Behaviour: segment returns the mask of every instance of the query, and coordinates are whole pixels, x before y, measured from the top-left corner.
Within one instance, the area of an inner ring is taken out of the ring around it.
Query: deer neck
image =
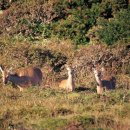
[[[71,84],[72,86],[73,79],[73,75],[72,77],[71,71],[68,71],[68,84]]]
[[[4,84],[5,81],[5,73],[2,73],[2,78]]]
[[[99,75],[95,74],[95,78],[99,86],[103,86],[102,85],[101,77]]]

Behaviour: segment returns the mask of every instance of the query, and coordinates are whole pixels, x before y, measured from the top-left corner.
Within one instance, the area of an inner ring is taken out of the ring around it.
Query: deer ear
[[[102,66],[101,69],[103,72],[105,70],[104,66]]]
[[[4,72],[4,71],[0,65],[0,70],[3,74]]]
[[[92,71],[96,70],[94,69],[96,68],[92,67]]]
[[[101,69],[102,72],[105,72],[106,70],[103,66]]]
[[[68,64],[65,64],[65,68],[68,68]]]
[[[94,66],[92,69],[93,73],[94,72],[97,70]]]
[[[14,74],[13,70],[12,72],[12,67],[8,69],[7,72],[11,74]]]

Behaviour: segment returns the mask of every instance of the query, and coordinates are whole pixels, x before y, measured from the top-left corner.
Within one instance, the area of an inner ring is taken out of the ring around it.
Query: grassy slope
[[[101,129],[127,130],[130,126],[130,91],[125,92],[125,94],[123,90],[118,90],[111,92],[107,92],[104,96],[100,97],[95,93],[85,90],[87,91],[74,92],[67,94],[64,92],[59,90],[45,89],[40,89],[32,88],[25,90],[22,94],[18,89],[13,89],[9,86],[6,88],[1,88],[0,101],[0,128],[4,130],[10,127],[14,127],[17,129],[21,129],[25,128],[35,130],[49,130],[76,129],[90,129],[94,129],[103,128]]]

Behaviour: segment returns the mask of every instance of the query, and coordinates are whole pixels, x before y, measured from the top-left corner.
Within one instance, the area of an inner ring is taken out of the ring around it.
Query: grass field
[[[32,88],[27,89],[23,92],[21,92],[17,89],[12,88],[11,86],[1,87],[0,102],[0,130],[6,130],[10,129],[11,130],[130,130],[130,91],[125,91],[120,89],[109,92],[104,93],[104,95],[99,97],[96,93],[90,90],[76,90],[70,93],[66,93],[65,91],[52,89]]]

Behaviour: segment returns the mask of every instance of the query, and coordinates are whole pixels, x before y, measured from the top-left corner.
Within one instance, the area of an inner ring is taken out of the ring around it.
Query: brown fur
[[[67,79],[66,80],[62,80],[59,85],[59,88],[66,89]]]
[[[73,73],[70,67],[66,66],[66,68],[68,72],[68,79],[64,80],[61,81],[59,85],[59,88],[67,90],[69,92],[73,91],[75,89],[75,85],[73,79]]]
[[[95,78],[98,85],[97,86],[97,92],[98,94],[102,94],[105,87],[105,90],[115,89],[116,81],[116,80],[113,76],[107,75],[107,73],[105,69],[103,68],[100,70],[99,70],[95,68],[94,71]]]
[[[42,72],[39,68],[33,67],[29,67],[27,68],[21,68],[17,70],[13,73],[4,71],[1,69],[3,79],[3,83],[5,84],[9,82],[8,81],[12,82],[12,84],[20,88],[22,87],[22,88],[29,87],[33,85],[41,85],[42,80],[43,76],[42,77]],[[19,89],[21,90],[23,89]]]

